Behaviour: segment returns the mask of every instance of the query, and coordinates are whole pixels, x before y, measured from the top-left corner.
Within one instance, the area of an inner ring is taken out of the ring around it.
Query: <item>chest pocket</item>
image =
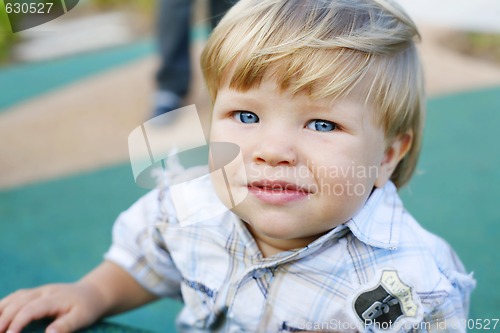
[[[185,305],[181,313],[182,323],[197,328],[208,328],[213,325],[215,320],[214,315],[215,317],[214,305],[217,294],[215,290],[199,282],[183,279],[181,283],[181,291],[183,300]]]

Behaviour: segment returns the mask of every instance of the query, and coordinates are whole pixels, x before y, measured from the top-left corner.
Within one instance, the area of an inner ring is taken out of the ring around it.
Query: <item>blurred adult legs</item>
[[[157,28],[159,49],[161,56],[161,65],[156,75],[157,89],[157,93],[155,99],[155,108],[153,116],[157,116],[180,107],[182,99],[188,93],[191,77],[190,36],[191,16],[193,5],[193,0],[160,0],[158,8]],[[210,24],[212,28],[216,25],[235,0],[209,0],[210,20]]]
[[[187,94],[189,87],[191,73],[189,51],[190,18],[191,16],[192,0],[160,0],[157,23],[158,43],[161,56],[161,66],[157,73],[156,78],[158,92],[156,97],[154,117],[179,107],[181,102],[181,98]]]

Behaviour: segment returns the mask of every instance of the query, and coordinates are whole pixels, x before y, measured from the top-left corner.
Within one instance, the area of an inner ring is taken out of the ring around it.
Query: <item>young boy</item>
[[[184,208],[198,213],[198,223],[186,224],[180,217],[187,215],[175,203],[174,193],[168,185],[149,193],[118,218],[114,228],[112,246],[103,263],[76,284],[52,285],[15,293],[0,302],[0,331],[19,332],[30,320],[50,315],[57,318],[47,331],[63,333],[75,330],[104,316],[131,309],[163,296],[182,298],[185,306],[178,319],[179,330],[203,332],[392,331],[463,331],[474,281],[446,242],[422,229],[403,207],[396,190],[408,182],[415,168],[421,141],[423,118],[423,94],[421,70],[414,43],[419,34],[414,24],[400,8],[388,0],[241,0],[223,19],[210,38],[202,57],[203,72],[214,103],[210,138],[212,142],[228,142],[239,146],[243,163],[227,165],[224,176],[198,182],[191,187],[192,201]],[[214,217],[223,204],[230,209]],[[211,153],[212,169],[218,157]]]

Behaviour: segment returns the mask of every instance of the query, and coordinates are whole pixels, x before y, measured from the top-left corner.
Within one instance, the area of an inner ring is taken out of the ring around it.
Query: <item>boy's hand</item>
[[[8,296],[0,301],[0,332],[4,332],[8,329],[9,333],[15,333],[19,332],[28,324],[32,321],[46,317],[54,317],[55,321],[47,327],[47,332],[54,333],[52,332],[62,333],[71,332],[83,327],[90,325],[102,316],[106,310],[103,306],[102,297],[96,289],[91,285],[84,282],[79,282],[72,284],[55,284],[43,286],[38,288],[18,291]]]
[[[84,277],[78,282],[71,284],[52,284],[33,289],[23,290],[13,293],[0,301],[0,333],[8,329],[9,333],[19,333],[29,322],[46,317],[54,317],[55,321],[47,327],[46,333],[67,333],[89,325],[103,317],[132,309],[157,299],[157,297],[149,292],[136,282],[125,270],[110,262],[105,261]]]

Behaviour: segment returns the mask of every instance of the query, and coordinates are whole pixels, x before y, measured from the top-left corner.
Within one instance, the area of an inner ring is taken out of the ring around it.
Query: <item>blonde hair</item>
[[[306,92],[314,99],[326,97],[341,98],[354,90],[376,109],[375,120],[384,130],[387,142],[412,131],[413,141],[408,154],[401,160],[391,178],[398,188],[408,182],[415,169],[420,151],[424,112],[424,97],[422,71],[414,41],[420,37],[415,24],[400,7],[388,0],[241,0],[232,8],[215,29],[202,54],[201,65],[211,98],[215,101],[218,89],[224,82],[234,89],[243,91],[259,85],[265,75],[271,75],[282,89],[295,93]]]

